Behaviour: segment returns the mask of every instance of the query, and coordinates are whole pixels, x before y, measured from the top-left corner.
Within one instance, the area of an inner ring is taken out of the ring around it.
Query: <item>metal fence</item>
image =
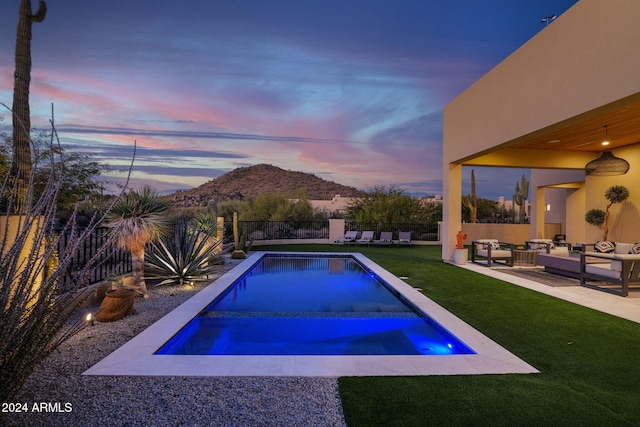
[[[238,221],[239,232],[244,234],[247,241],[262,240],[278,240],[301,239],[329,239],[329,221]],[[233,229],[231,223],[225,223],[225,236],[229,236],[232,242],[233,236]]]
[[[86,264],[90,260],[94,257],[99,254],[96,265],[91,270],[88,285],[100,282],[114,275],[125,274],[132,271],[131,257],[130,252],[117,249],[106,251],[101,250],[107,242],[107,227],[97,227],[88,237],[78,249],[73,256],[69,267],[63,279],[63,285],[70,285],[76,280],[78,273]],[[58,254],[64,254],[72,236],[70,230],[66,232],[62,233],[58,231],[59,236],[58,245]]]
[[[238,226],[240,233],[243,233],[247,241],[273,240],[312,239],[330,239],[329,221],[239,221]],[[393,232],[393,239],[398,239],[398,232],[411,232],[412,240],[421,241],[439,241],[439,224],[433,224],[396,223],[386,224],[378,223],[374,224],[345,221],[346,230],[356,230],[360,232],[368,230],[374,230],[376,239],[380,236],[380,232],[384,231]],[[225,242],[233,242],[233,228],[231,223],[225,223]]]

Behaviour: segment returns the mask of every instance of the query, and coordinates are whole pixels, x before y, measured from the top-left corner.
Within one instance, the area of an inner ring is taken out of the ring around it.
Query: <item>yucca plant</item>
[[[119,246],[131,252],[132,258],[133,280],[133,288],[147,298],[148,294],[144,274],[145,247],[148,243],[163,237],[168,224],[166,213],[169,205],[155,192],[150,187],[146,186],[139,190],[134,190],[122,195],[108,215],[106,225],[112,228],[113,233]]]
[[[152,244],[152,251],[147,255],[146,266],[147,277],[151,279],[162,279],[158,286],[171,284],[184,285],[208,280],[207,276],[215,272],[217,266],[211,263],[211,256],[222,247],[222,239],[208,239],[202,231],[188,222],[181,219],[176,225],[173,236]]]

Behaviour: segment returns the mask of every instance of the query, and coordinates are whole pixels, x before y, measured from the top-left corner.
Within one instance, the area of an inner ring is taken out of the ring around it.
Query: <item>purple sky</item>
[[[47,128],[52,102],[61,143],[95,153],[95,159],[119,168],[129,162],[135,140],[139,148],[134,168],[134,186],[144,182],[161,191],[195,187],[238,167],[262,163],[314,174],[322,178],[366,190],[377,185],[394,185],[418,196],[442,192],[442,107],[542,29],[544,16],[566,12],[578,0],[458,0],[442,1],[412,0],[198,0],[165,1],[117,0],[98,2],[82,0],[49,0],[46,21],[33,25],[31,104],[33,127]],[[11,106],[18,0],[0,5],[0,101]],[[475,168],[478,196],[495,199],[502,194],[509,200],[521,175],[529,170],[502,170]],[[463,194],[468,192],[470,171],[465,169]],[[4,131],[11,122],[2,111]]]

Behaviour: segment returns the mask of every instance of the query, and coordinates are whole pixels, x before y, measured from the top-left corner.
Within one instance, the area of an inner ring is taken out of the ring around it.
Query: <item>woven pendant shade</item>
[[[590,176],[607,176],[624,175],[629,171],[630,167],[629,163],[625,160],[621,158],[615,157],[611,151],[604,151],[599,158],[589,162],[585,167],[586,174]]]

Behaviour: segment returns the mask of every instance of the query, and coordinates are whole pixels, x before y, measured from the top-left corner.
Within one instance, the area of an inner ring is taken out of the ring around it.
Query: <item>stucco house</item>
[[[573,242],[593,242],[601,237],[600,230],[584,221],[585,212],[594,208],[604,209],[607,202],[603,194],[611,185],[624,185],[630,190],[630,198],[625,202],[614,206],[609,241],[640,242],[640,105],[640,51],[637,47],[640,39],[640,0],[581,0],[466,90],[445,107],[443,123],[443,193],[442,260],[452,260],[456,233],[461,227],[462,166],[531,168],[530,192],[531,210],[531,238],[544,237],[545,219],[561,222],[569,240]],[[627,174],[610,176],[587,175],[584,168],[587,163],[600,157],[606,149],[630,163]],[[606,132],[611,145],[602,146]]]

